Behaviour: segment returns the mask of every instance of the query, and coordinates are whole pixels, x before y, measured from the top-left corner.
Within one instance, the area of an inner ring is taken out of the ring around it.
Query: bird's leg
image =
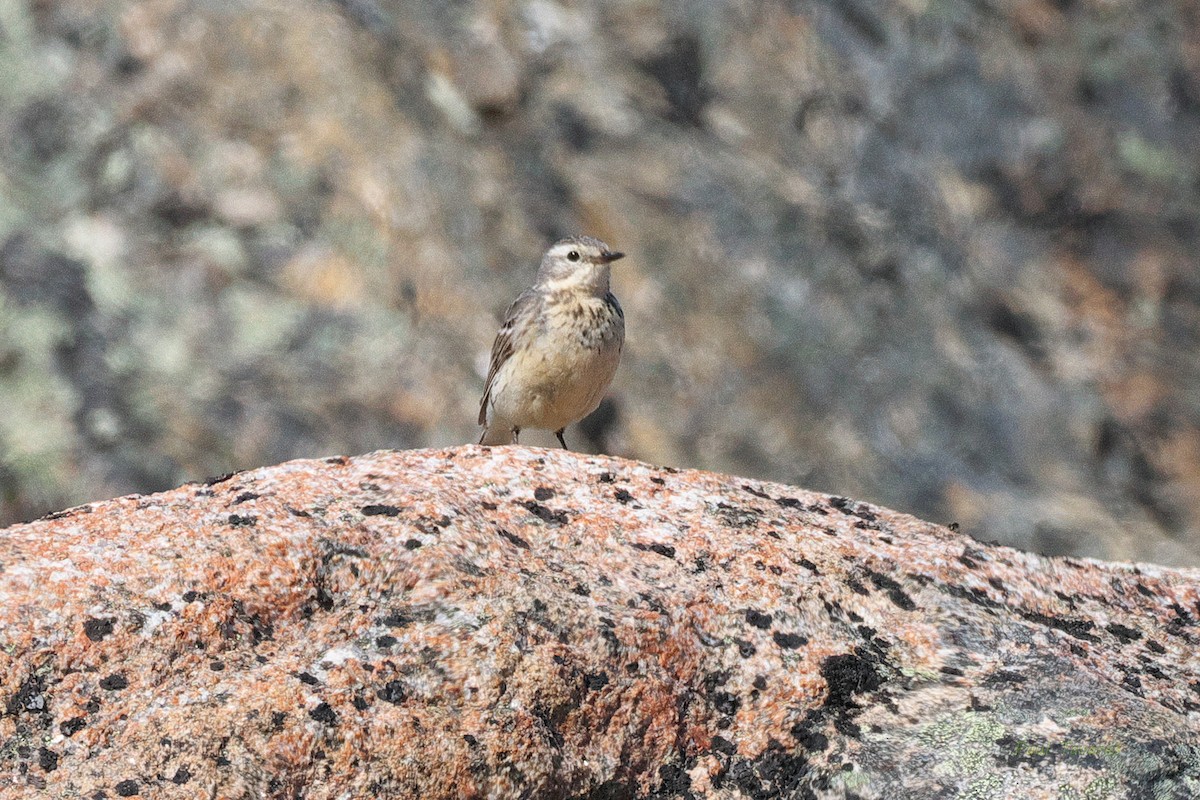
[[[564,449],[569,449],[565,441],[564,437],[565,427],[555,432],[556,437],[557,436],[558,440]]]
[[[519,442],[519,435],[521,429],[518,427],[513,427],[513,440],[514,444]]]

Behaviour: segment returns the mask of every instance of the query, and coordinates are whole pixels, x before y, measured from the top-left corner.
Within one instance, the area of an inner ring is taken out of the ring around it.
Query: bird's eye
[[[568,251],[567,258],[569,261],[576,262],[580,260],[580,256],[579,252],[575,250]]]

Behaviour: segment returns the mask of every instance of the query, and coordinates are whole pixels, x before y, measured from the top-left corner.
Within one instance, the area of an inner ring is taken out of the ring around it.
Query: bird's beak
[[[624,254],[620,252],[610,251],[605,251],[601,257],[607,264],[625,257]]]

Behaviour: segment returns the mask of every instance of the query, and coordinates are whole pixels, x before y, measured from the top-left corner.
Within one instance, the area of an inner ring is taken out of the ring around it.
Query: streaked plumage
[[[486,427],[479,443],[493,445],[513,443],[522,428],[552,429],[566,448],[562,430],[596,410],[615,372],[624,340],[624,313],[609,288],[611,263],[623,256],[595,238],[582,236],[559,240],[545,254],[534,285],[522,293],[509,308],[494,343],[479,414],[479,424]]]

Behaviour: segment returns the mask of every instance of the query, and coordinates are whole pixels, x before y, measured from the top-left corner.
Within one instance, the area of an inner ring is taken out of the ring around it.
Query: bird
[[[625,256],[594,237],[574,235],[555,242],[544,254],[533,285],[520,294],[508,309],[494,341],[477,423],[484,427],[480,445],[502,445],[516,443],[522,428],[553,430],[559,442],[566,450],[565,428],[592,413],[598,406],[617,369],[625,337],[624,311],[610,288],[611,264]]]

